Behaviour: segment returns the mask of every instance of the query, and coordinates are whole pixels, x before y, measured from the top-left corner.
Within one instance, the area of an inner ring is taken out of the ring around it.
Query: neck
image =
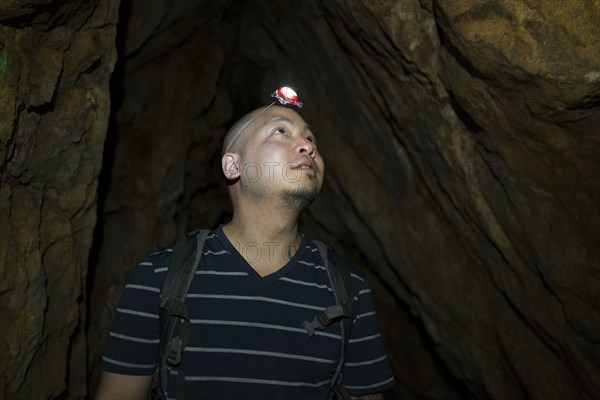
[[[242,255],[261,275],[273,272],[286,264],[299,246],[300,240],[298,233],[298,212],[287,208],[281,204],[264,201],[258,203],[234,204],[234,214],[232,220],[222,229],[230,241]],[[241,249],[250,248],[249,244],[253,245],[253,255],[246,255]],[[261,257],[254,257],[258,247]]]
[[[254,204],[244,207],[235,207],[233,218],[224,228],[227,234],[232,234],[239,240],[246,242],[251,241],[269,241],[290,242],[295,243],[298,231],[298,213],[292,210],[285,210],[282,206],[263,204]]]

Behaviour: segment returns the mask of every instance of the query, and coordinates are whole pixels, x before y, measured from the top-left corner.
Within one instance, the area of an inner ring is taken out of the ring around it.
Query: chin
[[[285,193],[282,196],[284,202],[289,209],[301,212],[307,209],[310,204],[317,198],[319,192],[318,188],[297,187],[295,190]]]

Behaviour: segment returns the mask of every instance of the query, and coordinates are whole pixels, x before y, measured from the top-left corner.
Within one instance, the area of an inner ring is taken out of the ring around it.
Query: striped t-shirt
[[[187,399],[263,400],[274,399],[327,399],[332,377],[339,360],[342,340],[339,323],[335,323],[311,337],[302,325],[303,320],[311,321],[318,312],[336,303],[321,257],[315,244],[301,235],[301,246],[286,265],[275,273],[262,277],[249,265],[219,227],[208,235],[203,251],[202,259],[186,298],[192,333],[183,356]],[[116,373],[138,375],[152,374],[159,357],[159,294],[173,250],[168,248],[148,255],[133,271],[124,290],[115,314],[102,364],[103,369]],[[363,274],[348,263],[351,272],[353,299],[352,331],[343,375],[344,385],[352,396],[382,392],[395,384],[382,344],[370,290]],[[177,369],[169,370],[168,398],[176,398]],[[269,256],[258,254],[258,247],[248,247],[239,250],[248,257]],[[275,244],[270,244],[270,251],[283,251]]]

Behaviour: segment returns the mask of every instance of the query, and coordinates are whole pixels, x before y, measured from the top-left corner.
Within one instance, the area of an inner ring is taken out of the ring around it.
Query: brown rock
[[[43,1],[27,3],[8,1],[1,4],[0,89],[1,96],[0,151],[1,192],[0,213],[0,300],[3,305],[0,311],[2,325],[0,337],[0,397],[10,399],[54,398],[59,396],[82,397],[87,391],[85,368],[87,360],[84,330],[86,318],[85,289],[89,250],[96,219],[96,191],[110,107],[108,85],[116,55],[114,41],[118,2],[91,1],[86,6]]]
[[[600,273],[598,269],[599,175],[600,11],[597,2],[506,0],[293,1],[211,2],[154,0],[119,4],[114,1],[67,2],[6,0],[0,4],[0,174],[0,219],[1,383],[6,398],[80,397],[95,387],[100,359],[112,315],[128,273],[147,252],[169,244],[186,231],[227,221],[231,211],[220,169],[220,142],[231,122],[268,100],[268,94],[284,81],[295,86],[306,105],[301,113],[315,129],[328,171],[322,194],[301,222],[307,235],[334,243],[371,277],[386,345],[399,383],[387,398],[596,399],[600,391],[598,362]],[[123,29],[117,40],[121,61],[114,76],[112,125],[108,130],[108,80],[113,71],[117,12]],[[87,362],[90,385],[82,366]]]

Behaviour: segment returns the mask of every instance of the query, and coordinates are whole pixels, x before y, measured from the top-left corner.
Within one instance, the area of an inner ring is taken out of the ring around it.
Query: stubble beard
[[[317,197],[319,193],[319,188],[315,185],[308,185],[298,184],[294,189],[290,189],[280,194],[279,195],[284,207],[288,209],[299,213],[299,214],[306,210]],[[267,184],[251,184],[245,183],[246,193],[258,201],[269,196],[270,191]],[[310,181],[314,179],[314,177],[310,177]]]
[[[318,192],[317,188],[309,188],[298,186],[295,190],[282,194],[282,199],[286,207],[291,210],[301,213],[307,209],[313,201],[317,198]]]

